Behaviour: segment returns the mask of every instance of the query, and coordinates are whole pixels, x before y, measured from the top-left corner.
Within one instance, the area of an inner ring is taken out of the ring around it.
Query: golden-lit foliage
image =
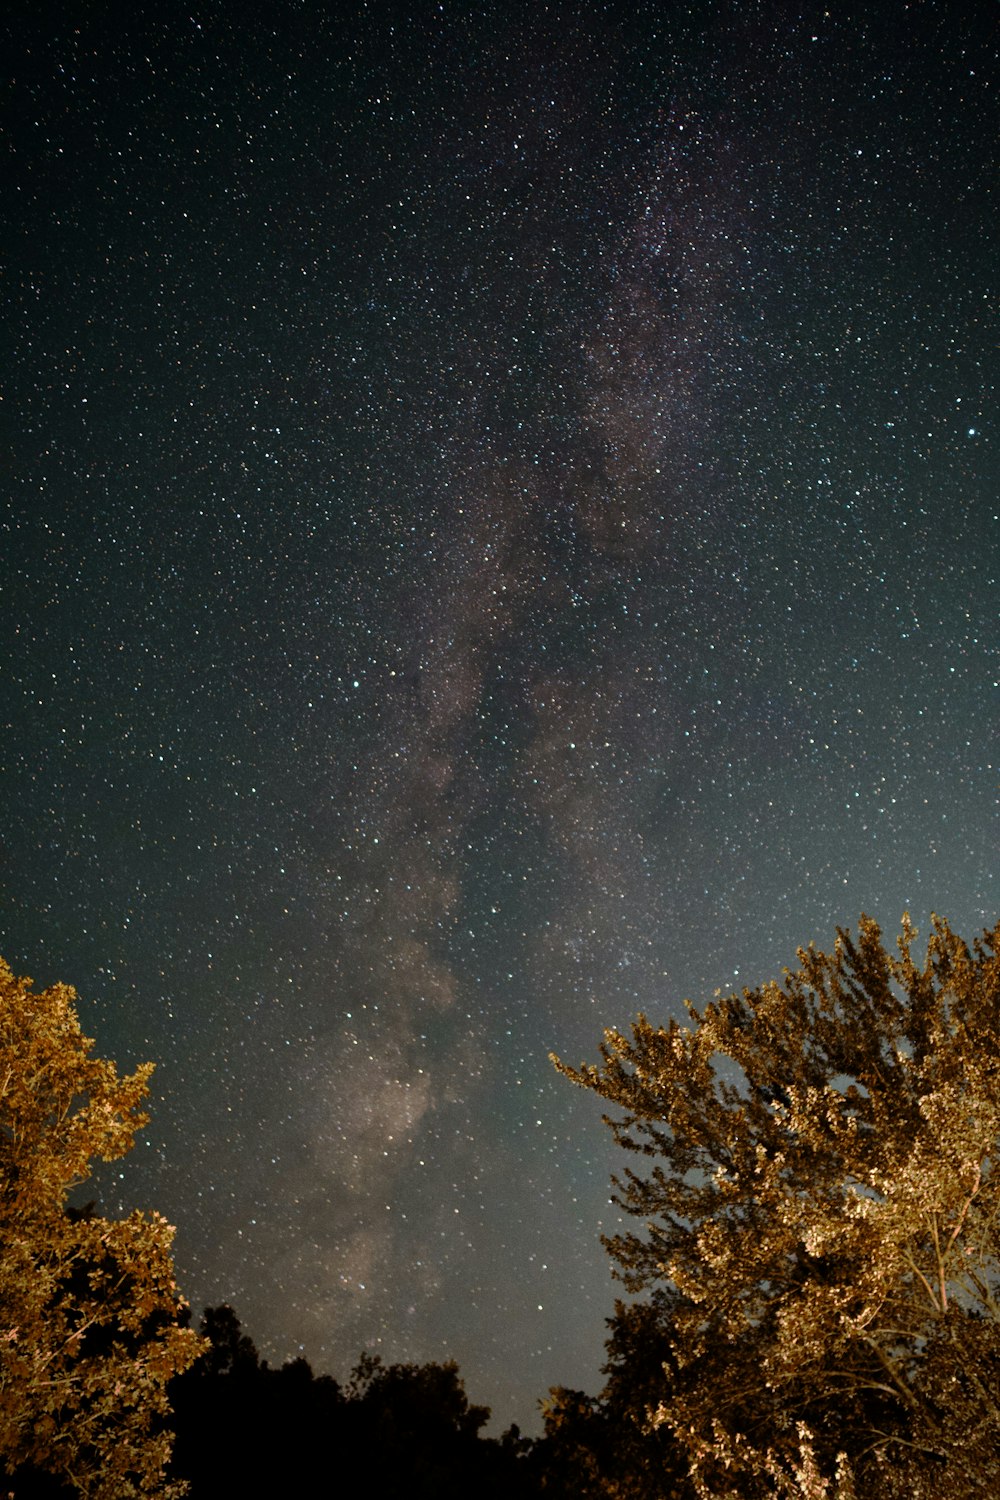
[[[170,1451],[166,1381],[194,1360],[201,1345],[193,1331],[177,1326],[180,1306],[170,1253],[173,1230],[160,1216],[135,1212],[120,1222],[67,1210],[67,1193],[88,1178],[92,1160],[114,1161],[127,1153],[148,1117],[141,1110],[153,1064],[120,1079],[113,1063],[92,1056],[93,1042],[81,1035],[73,989],[59,984],[37,994],[0,959],[0,1464],[11,1473],[29,1463],[73,1484],[81,1496],[110,1500],[141,1494],[171,1495],[182,1491],[164,1484],[163,1471]]]
[[[863,916],[856,939],[841,929],[833,954],[801,949],[799,970],[759,989],[717,998],[700,1014],[689,1005],[690,1024],[656,1028],[640,1017],[630,1036],[607,1032],[600,1067],[557,1068],[626,1112],[609,1123],[620,1146],[647,1158],[647,1172],[627,1170],[615,1183],[617,1203],[644,1226],[606,1241],[620,1277],[632,1292],[664,1285],[674,1288],[665,1335],[675,1369],[647,1420],[668,1427],[686,1448],[696,1491],[707,1498],[740,1495],[934,1497],[1000,1493],[1000,1177],[995,1160],[1000,1117],[1000,927],[969,947],[936,917],[923,965],[913,958],[915,933],[905,917],[896,957],[884,949],[877,923]]]

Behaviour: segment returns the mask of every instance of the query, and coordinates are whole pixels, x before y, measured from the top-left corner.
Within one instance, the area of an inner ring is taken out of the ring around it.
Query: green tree
[[[145,1064],[129,1077],[119,1078],[113,1063],[92,1056],[93,1042],[81,1034],[73,989],[59,984],[37,994],[0,959],[0,1461],[11,1478],[28,1467],[55,1476],[92,1500],[118,1500],[143,1493],[178,1494],[184,1490],[163,1486],[163,1470],[170,1451],[166,1382],[195,1358],[201,1345],[195,1332],[178,1324],[182,1309],[169,1252],[174,1230],[158,1215],[135,1212],[121,1222],[67,1209],[68,1193],[88,1178],[94,1158],[110,1162],[127,1154],[148,1117],[141,1111],[153,1065]]]
[[[647,1171],[628,1169],[615,1182],[617,1203],[643,1225],[605,1242],[628,1290],[665,1289],[663,1331],[667,1352],[658,1395],[645,1392],[648,1425],[667,1427],[686,1449],[692,1482],[700,1496],[965,1496],[1000,1492],[1000,1176],[996,1161],[1000,1114],[1000,926],[969,947],[936,917],[923,964],[911,954],[916,934],[905,916],[896,957],[885,950],[877,923],[862,916],[857,938],[840,929],[833,954],[799,949],[800,967],[777,983],[715,999],[701,1014],[688,1004],[689,1024],[655,1028],[641,1016],[629,1036],[607,1031],[600,1066],[556,1067],[624,1112],[608,1122],[623,1149],[643,1158]],[[628,1313],[618,1313],[618,1350],[629,1343]]]

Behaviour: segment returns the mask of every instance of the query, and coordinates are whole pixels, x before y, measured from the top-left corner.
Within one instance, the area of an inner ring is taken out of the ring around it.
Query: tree
[[[81,1496],[107,1500],[154,1492],[164,1495],[183,1493],[183,1488],[163,1488],[163,1470],[170,1451],[166,1381],[196,1358],[201,1342],[193,1331],[178,1325],[181,1308],[169,1252],[174,1230],[158,1215],[138,1212],[118,1222],[68,1208],[68,1193],[88,1178],[94,1157],[110,1162],[127,1154],[148,1117],[141,1110],[153,1064],[120,1079],[113,1063],[92,1056],[93,1042],[81,1034],[73,989],[61,984],[33,994],[30,979],[17,979],[0,959],[0,1462],[12,1479],[32,1468],[64,1480]]]
[[[694,1488],[701,1496],[965,1496],[1000,1491],[1000,1178],[996,1158],[1000,1118],[1000,925],[969,947],[936,917],[922,967],[911,956],[916,934],[905,916],[896,957],[885,950],[877,923],[862,916],[857,939],[840,929],[833,954],[799,949],[800,967],[777,983],[715,999],[701,1014],[688,1004],[690,1024],[655,1028],[641,1016],[629,1036],[607,1031],[600,1066],[556,1067],[625,1112],[608,1121],[620,1146],[645,1158],[648,1171],[627,1170],[615,1183],[617,1204],[644,1225],[605,1241],[628,1290],[660,1293],[666,1357],[658,1397],[646,1395],[646,1422],[668,1428],[686,1448]],[[619,1310],[619,1348],[630,1340],[625,1311]]]
[[[379,1356],[363,1353],[354,1368],[345,1391],[351,1404],[352,1427],[363,1454],[363,1493],[381,1500],[404,1494],[417,1500],[458,1500],[466,1495],[491,1496],[497,1493],[494,1483],[497,1460],[506,1472],[508,1466],[498,1444],[479,1436],[490,1417],[490,1408],[469,1403],[456,1362],[420,1365],[401,1363],[385,1365]],[[500,1492],[511,1493],[505,1485]]]
[[[667,1333],[667,1305],[675,1294],[659,1288],[648,1302],[617,1303],[607,1345],[606,1384],[596,1398],[566,1387],[553,1387],[542,1405],[544,1436],[535,1443],[529,1462],[543,1495],[585,1500],[694,1500],[685,1449],[663,1423],[654,1428],[646,1413],[663,1398],[665,1368],[675,1364]]]
[[[170,1386],[177,1431],[173,1471],[190,1481],[192,1500],[223,1494],[236,1500],[269,1500],[277,1493],[365,1496],[367,1500],[461,1500],[505,1500],[514,1493],[529,1500],[535,1493],[525,1458],[532,1445],[511,1428],[500,1440],[479,1436],[490,1409],[469,1403],[457,1364],[386,1364],[377,1356],[362,1354],[345,1388],[328,1376],[315,1374],[301,1356],[275,1370],[262,1360],[231,1307],[207,1308],[201,1324],[209,1345],[202,1357]]]

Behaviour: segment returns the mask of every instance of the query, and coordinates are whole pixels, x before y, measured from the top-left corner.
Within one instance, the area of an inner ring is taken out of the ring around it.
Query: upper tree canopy
[[[193,1331],[177,1326],[180,1307],[169,1249],[174,1231],[160,1216],[135,1213],[121,1222],[67,1210],[68,1191],[87,1179],[94,1158],[111,1161],[126,1155],[148,1117],[142,1111],[152,1064],[120,1079],[113,1063],[92,1056],[93,1042],[81,1034],[73,989],[60,984],[37,994],[0,959],[0,1465],[11,1476],[26,1463],[71,1483],[81,1496],[112,1500],[144,1493],[176,1494],[162,1483],[168,1451],[166,1381],[195,1358],[201,1343]]]
[[[619,1145],[646,1158],[646,1167],[615,1180],[618,1204],[643,1225],[605,1242],[629,1290],[668,1287],[663,1388],[647,1419],[670,1427],[687,1450],[696,1487],[705,1496],[773,1494],[899,1496],[996,1494],[1000,1488],[1000,1180],[996,1160],[1000,1113],[1000,927],[969,948],[937,918],[922,966],[912,958],[914,931],[905,917],[896,957],[885,951],[877,923],[862,916],[857,939],[840,930],[833,954],[800,949],[800,968],[779,982],[717,999],[700,1014],[689,1005],[690,1024],[656,1028],[640,1017],[630,1037],[607,1032],[601,1067],[557,1068],[625,1112],[609,1122]]]

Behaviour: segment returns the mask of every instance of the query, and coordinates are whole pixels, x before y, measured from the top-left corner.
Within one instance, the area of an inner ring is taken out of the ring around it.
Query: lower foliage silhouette
[[[328,1376],[317,1376],[301,1358],[274,1370],[263,1361],[230,1307],[207,1309],[200,1327],[211,1347],[191,1369],[172,1383],[170,1391],[176,1435],[172,1474],[189,1483],[192,1500],[208,1500],[221,1494],[244,1500],[287,1492],[333,1500],[364,1494],[366,1500],[467,1500],[502,1500],[536,1493],[522,1459],[525,1446],[514,1429],[501,1439],[484,1438],[480,1432],[490,1417],[488,1408],[470,1405],[455,1364],[385,1365],[378,1357],[363,1355],[345,1387]]]

